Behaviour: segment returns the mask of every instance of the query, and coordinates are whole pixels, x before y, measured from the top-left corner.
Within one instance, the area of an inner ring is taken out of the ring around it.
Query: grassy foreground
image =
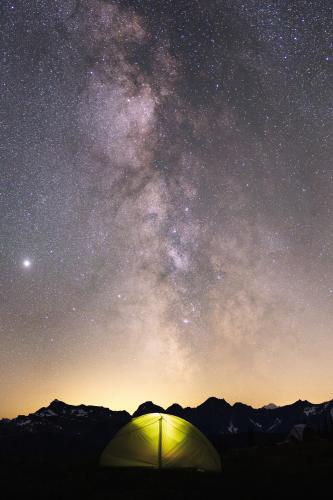
[[[0,464],[0,498],[4,500],[17,498],[24,499],[45,499],[49,500],[72,499],[131,499],[135,500],[142,499],[201,499],[228,498],[250,500],[292,498],[333,498],[333,440],[321,440],[297,445],[287,444],[268,447],[231,450],[223,456],[223,470],[221,474],[187,471],[128,470],[102,469],[94,464],[67,465],[62,464],[48,465],[18,464],[14,466],[4,463]]]

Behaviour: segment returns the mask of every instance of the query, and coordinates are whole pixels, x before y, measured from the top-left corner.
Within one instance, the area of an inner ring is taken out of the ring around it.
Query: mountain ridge
[[[55,407],[79,408],[98,409],[103,409],[110,412],[124,412],[133,417],[138,413],[142,414],[140,410],[144,408],[152,410],[155,408],[157,412],[159,411],[166,412],[175,408],[185,410],[212,407],[220,404],[230,408],[241,407],[245,407],[254,411],[266,409],[281,409],[305,404],[310,406],[317,407],[325,405],[328,405],[333,402],[333,398],[319,403],[312,403],[311,401],[299,399],[294,401],[294,402],[279,406],[273,403],[269,403],[260,407],[256,407],[239,401],[231,404],[223,398],[219,398],[214,396],[210,396],[201,403],[194,407],[188,406],[183,406],[176,402],[164,408],[150,400],[141,403],[138,407],[132,414],[126,410],[113,410],[107,407],[99,405],[94,405],[82,403],[78,405],[67,403],[56,398],[50,402],[48,406],[42,407],[34,412],[28,413],[29,415],[19,414],[15,417],[9,418],[6,417],[0,418],[0,422],[7,421],[12,421],[20,417],[29,416],[46,409],[51,409]]]
[[[285,441],[293,427],[300,424],[307,427],[320,437],[333,432],[333,400],[315,404],[305,401],[298,400],[291,404],[271,409],[257,408],[238,402],[231,405],[223,399],[212,397],[195,407],[183,407],[176,402],[164,409],[151,401],[144,402],[131,414],[124,410],[112,410],[103,406],[87,405],[71,405],[57,399],[27,415],[20,415],[12,419],[0,419],[0,460],[10,460],[15,463],[24,462],[53,463],[60,460],[72,463],[89,460],[97,461],[105,446],[116,433],[134,417],[150,412],[166,412],[185,419],[202,431],[220,451],[235,447],[273,444]]]
[[[13,424],[20,426],[24,426],[30,423],[39,426],[48,419],[55,420],[55,418],[68,420],[87,419],[92,422],[109,421],[128,421],[132,418],[148,413],[161,412],[170,413],[188,420],[209,434],[219,434],[227,431],[231,424],[233,429],[237,429],[241,432],[247,432],[254,425],[256,429],[260,428],[264,431],[270,432],[273,425],[276,432],[279,427],[283,433],[287,427],[307,421],[318,420],[318,416],[328,413],[333,419],[333,399],[320,403],[312,403],[306,400],[299,399],[292,403],[282,406],[277,406],[271,403],[260,408],[255,408],[242,402],[228,403],[225,399],[211,396],[197,406],[193,407],[184,407],[177,403],[173,403],[165,409],[151,401],[147,401],[139,405],[132,415],[125,410],[113,410],[103,406],[82,404],[74,405],[55,399],[48,405],[26,415],[19,415],[12,419],[0,419],[0,426]],[[238,427],[233,421],[237,421]],[[288,421],[283,424],[284,419]],[[277,423],[281,419],[281,423]]]

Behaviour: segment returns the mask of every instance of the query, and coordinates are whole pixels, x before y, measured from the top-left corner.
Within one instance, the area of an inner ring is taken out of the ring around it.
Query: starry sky
[[[0,377],[0,416],[8,417],[34,410],[56,398],[75,404],[85,403],[132,411],[145,399],[160,404],[196,405],[212,395],[259,406],[271,401],[283,405],[302,397],[317,402],[332,398],[333,304],[333,6],[331,0],[108,0],[2,0],[0,8]]]

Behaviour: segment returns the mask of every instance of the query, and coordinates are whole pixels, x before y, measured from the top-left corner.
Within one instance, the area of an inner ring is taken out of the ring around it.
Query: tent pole
[[[159,432],[158,451],[158,468],[161,469],[162,467],[162,415],[159,420]]]

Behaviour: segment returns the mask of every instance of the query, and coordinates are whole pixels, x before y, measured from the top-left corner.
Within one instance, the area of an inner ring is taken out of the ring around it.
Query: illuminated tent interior
[[[140,467],[163,468],[191,468],[212,471],[218,471],[222,468],[219,455],[207,438],[194,426],[184,419],[171,415],[159,413],[151,413],[133,419],[118,432],[103,451],[100,462],[102,466],[115,467]]]

